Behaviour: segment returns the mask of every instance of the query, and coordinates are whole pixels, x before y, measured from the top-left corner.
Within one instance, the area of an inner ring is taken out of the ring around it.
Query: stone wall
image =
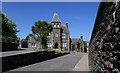
[[[70,53],[55,53],[55,51],[37,51],[39,52],[35,52],[22,54],[15,55],[2,57],[2,72],[8,71],[14,69],[25,66],[33,64],[47,60],[61,56],[62,56]],[[0,59],[1,61],[1,56]]]
[[[117,1],[119,2],[101,2],[99,8],[96,19],[94,27],[91,38],[89,46],[89,59],[90,69],[93,71],[105,71],[109,73],[120,72],[120,1],[116,0]]]

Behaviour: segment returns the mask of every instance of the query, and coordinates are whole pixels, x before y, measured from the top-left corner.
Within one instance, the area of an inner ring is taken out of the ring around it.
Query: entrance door
[[[72,47],[72,51],[76,50],[75,49],[75,45],[73,43]]]
[[[58,43],[57,42],[54,44],[56,50],[57,48],[58,50]]]

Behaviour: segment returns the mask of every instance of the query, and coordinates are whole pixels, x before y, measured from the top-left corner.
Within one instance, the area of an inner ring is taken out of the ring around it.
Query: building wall
[[[92,71],[106,71],[108,73],[115,73],[113,72],[117,73],[120,72],[120,1],[118,2],[101,2],[99,8],[96,19],[94,27],[91,38],[89,46],[89,64]],[[117,1],[119,0],[115,0]]]
[[[79,37],[81,38],[72,38],[71,43],[71,51],[74,50],[84,52],[84,43],[83,38]],[[79,43],[79,50],[77,44],[77,43]]]
[[[48,41],[51,42],[51,46],[52,44],[51,49],[55,49],[55,45],[56,41],[58,44],[58,48],[59,50],[63,49],[64,51],[64,49],[68,50],[69,47],[68,46],[70,45],[69,41],[70,43],[69,39],[71,39],[67,36],[69,36],[69,33],[64,32],[64,30],[62,30],[62,27],[60,23],[60,25],[57,29],[55,26],[55,28],[53,27],[53,31],[51,33],[51,40]],[[66,48],[62,46],[63,41],[64,42],[66,42]],[[62,38],[62,33],[66,34],[65,35],[65,38]],[[53,26],[55,25],[54,24],[57,22],[52,22]],[[58,37],[55,36],[55,34],[58,34]]]
[[[49,34],[51,35],[47,37],[49,38],[48,44],[48,48],[50,49],[54,49],[65,50],[69,51],[70,47],[70,37],[68,25],[68,21],[66,24],[66,26],[62,26],[61,21],[60,23],[59,17],[57,13],[54,13],[52,23],[51,21],[52,28],[53,26],[53,31]],[[36,42],[33,38],[29,37],[30,41],[29,42],[29,47],[35,47],[31,45],[35,42]],[[36,47],[40,46],[38,44],[38,43],[35,43]],[[56,49],[55,45],[57,42],[58,46]],[[65,36],[65,38],[62,37],[64,32]],[[65,47],[63,47],[63,42],[64,44]]]

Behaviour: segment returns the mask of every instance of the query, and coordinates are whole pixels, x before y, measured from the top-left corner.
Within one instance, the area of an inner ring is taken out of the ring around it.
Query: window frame
[[[64,33],[62,33],[62,38],[66,38],[66,34]]]
[[[36,47],[36,43],[32,43],[32,47]]]
[[[48,42],[47,45],[47,47],[51,47],[51,42]]]
[[[66,42],[62,42],[62,47],[65,47],[63,48],[67,47],[67,43]]]

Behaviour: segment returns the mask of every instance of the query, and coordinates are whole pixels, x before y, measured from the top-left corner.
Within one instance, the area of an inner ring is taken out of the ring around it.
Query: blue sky
[[[52,20],[54,12],[57,12],[61,21],[62,25],[66,26],[65,25],[66,21],[68,21],[69,25],[70,34],[71,38],[78,38],[82,35],[84,39],[88,41],[90,39],[94,24],[95,20],[99,5],[99,2],[3,2],[2,5],[2,11],[12,20],[17,24],[17,29],[21,31],[17,33],[17,36],[21,38],[22,39],[26,37],[29,33],[32,33],[31,27],[33,26],[36,21],[40,20],[44,20],[50,23]]]

